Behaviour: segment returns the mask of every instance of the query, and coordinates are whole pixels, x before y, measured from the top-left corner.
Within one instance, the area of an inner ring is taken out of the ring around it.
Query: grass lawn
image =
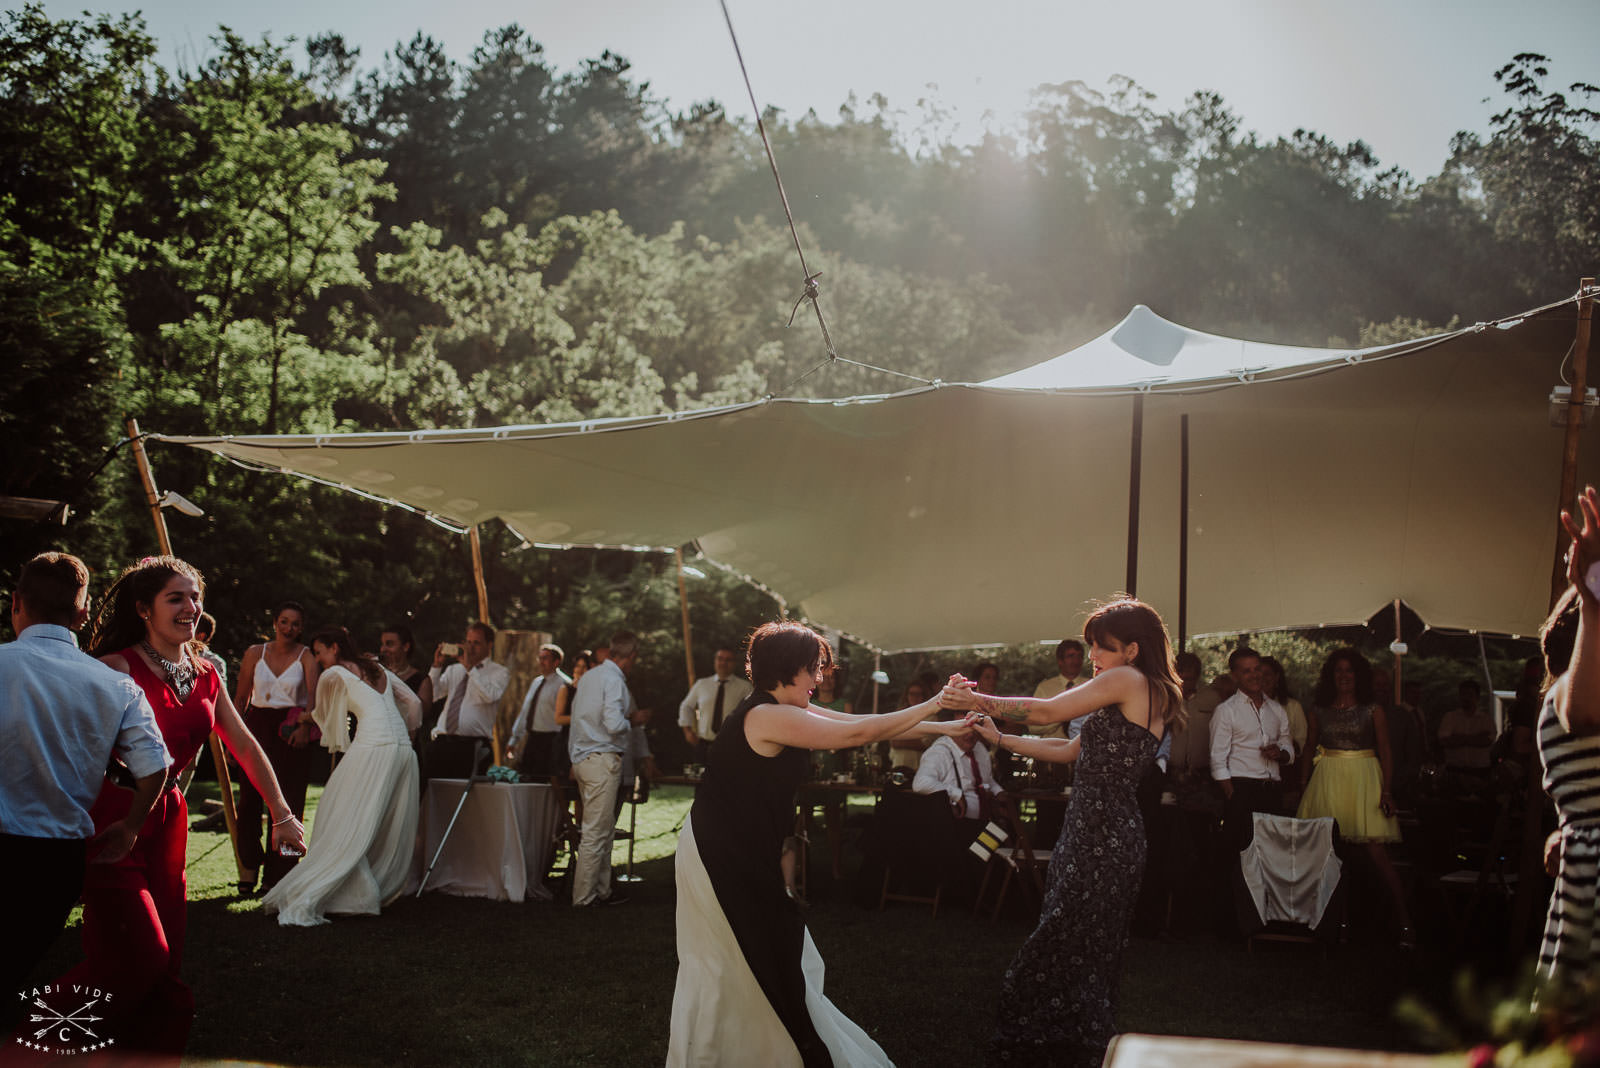
[[[690,800],[688,789],[667,787],[639,809],[632,901],[609,909],[573,910],[562,901],[512,904],[434,894],[397,901],[381,917],[341,919],[314,929],[283,928],[260,912],[258,899],[237,899],[232,854],[223,833],[193,833],[189,841],[190,906],[184,977],[194,990],[199,1010],[189,1044],[190,1060],[230,1059],[300,1065],[654,1065],[664,1061],[675,975],[673,849]],[[1239,943],[1199,936],[1174,943],[1135,938],[1126,962],[1119,1022],[1125,1030],[1385,1049],[1412,1048],[1391,1012],[1397,998],[1410,989],[1439,986],[1440,979],[1378,944],[1354,944],[1326,956],[1303,946],[1248,953]],[[878,914],[852,903],[849,883],[835,883],[815,864],[808,922],[828,967],[828,992],[841,1009],[866,1028],[901,1066],[977,1064],[994,1016],[1000,975],[1030,928],[1021,917],[992,924],[961,912],[900,905]],[[45,982],[78,959],[77,931],[69,929],[35,976]],[[627,856],[624,842],[615,854],[619,872]],[[191,801],[209,784],[195,784]]]

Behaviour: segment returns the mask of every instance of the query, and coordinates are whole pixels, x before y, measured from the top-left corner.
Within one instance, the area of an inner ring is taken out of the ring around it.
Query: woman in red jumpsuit
[[[153,709],[172,761],[168,780],[127,857],[111,863],[89,865],[83,896],[83,943],[86,959],[60,981],[106,990],[107,1031],[120,1051],[137,1050],[178,1059],[185,1045],[193,1014],[193,996],[179,977],[185,926],[187,807],[175,780],[215,728],[269,805],[274,820],[273,847],[303,852],[303,828],[287,806],[268,762],[220,684],[215,668],[199,655],[193,635],[202,610],[203,580],[196,568],[173,556],[148,557],[122,573],[104,598],[89,641],[90,652],[111,667],[131,676],[142,688]],[[132,795],[112,771],[92,809],[96,832],[127,815]]]

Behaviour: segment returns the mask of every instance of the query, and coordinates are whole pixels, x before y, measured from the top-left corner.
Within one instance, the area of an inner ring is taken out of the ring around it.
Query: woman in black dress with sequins
[[[1100,607],[1088,618],[1083,632],[1096,673],[1092,680],[1046,700],[978,695],[964,679],[947,686],[940,697],[944,706],[1029,725],[1044,725],[1086,716],[1082,733],[1057,758],[1078,761],[1063,829],[1051,861],[1040,921],[1004,975],[999,1023],[989,1051],[988,1063],[1003,1065],[1098,1066],[1113,1035],[1116,988],[1145,860],[1146,842],[1135,789],[1153,761],[1165,730],[1182,722],[1183,703],[1169,638],[1158,613],[1140,601],[1125,598]]]

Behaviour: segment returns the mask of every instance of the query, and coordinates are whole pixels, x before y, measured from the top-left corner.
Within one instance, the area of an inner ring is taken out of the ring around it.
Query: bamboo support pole
[[[1583,278],[1580,283],[1580,298],[1573,351],[1573,374],[1567,409],[1558,507],[1558,511],[1573,508],[1576,493],[1577,463],[1581,431],[1587,396],[1587,362],[1594,299],[1591,292],[1595,287],[1595,278]],[[1552,575],[1550,604],[1552,608],[1567,587],[1565,555],[1568,538],[1558,519],[1556,526],[1556,546]]]
[[[156,531],[159,548],[163,555],[172,555],[170,539],[159,501],[159,494],[135,419],[129,418],[126,422],[127,433],[131,443],[132,451]]]
[[[687,597],[682,547],[675,549],[676,571],[681,613],[684,651],[688,683],[691,688],[696,680],[695,667],[693,660],[689,608]]]
[[[477,527],[475,523],[468,531],[468,538],[477,600],[479,621],[487,624],[491,622],[489,611],[488,597],[484,574],[480,539]]]

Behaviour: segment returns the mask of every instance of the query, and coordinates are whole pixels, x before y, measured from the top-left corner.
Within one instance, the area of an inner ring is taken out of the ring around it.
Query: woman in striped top
[[[1537,732],[1544,786],[1559,811],[1560,827],[1546,843],[1546,868],[1556,878],[1540,952],[1538,975],[1542,981],[1570,984],[1600,971],[1600,918],[1596,914],[1600,886],[1600,599],[1600,500],[1591,486],[1581,496],[1582,528],[1564,511],[1561,522],[1574,541],[1568,555],[1569,588],[1540,632],[1546,664],[1547,684]]]

